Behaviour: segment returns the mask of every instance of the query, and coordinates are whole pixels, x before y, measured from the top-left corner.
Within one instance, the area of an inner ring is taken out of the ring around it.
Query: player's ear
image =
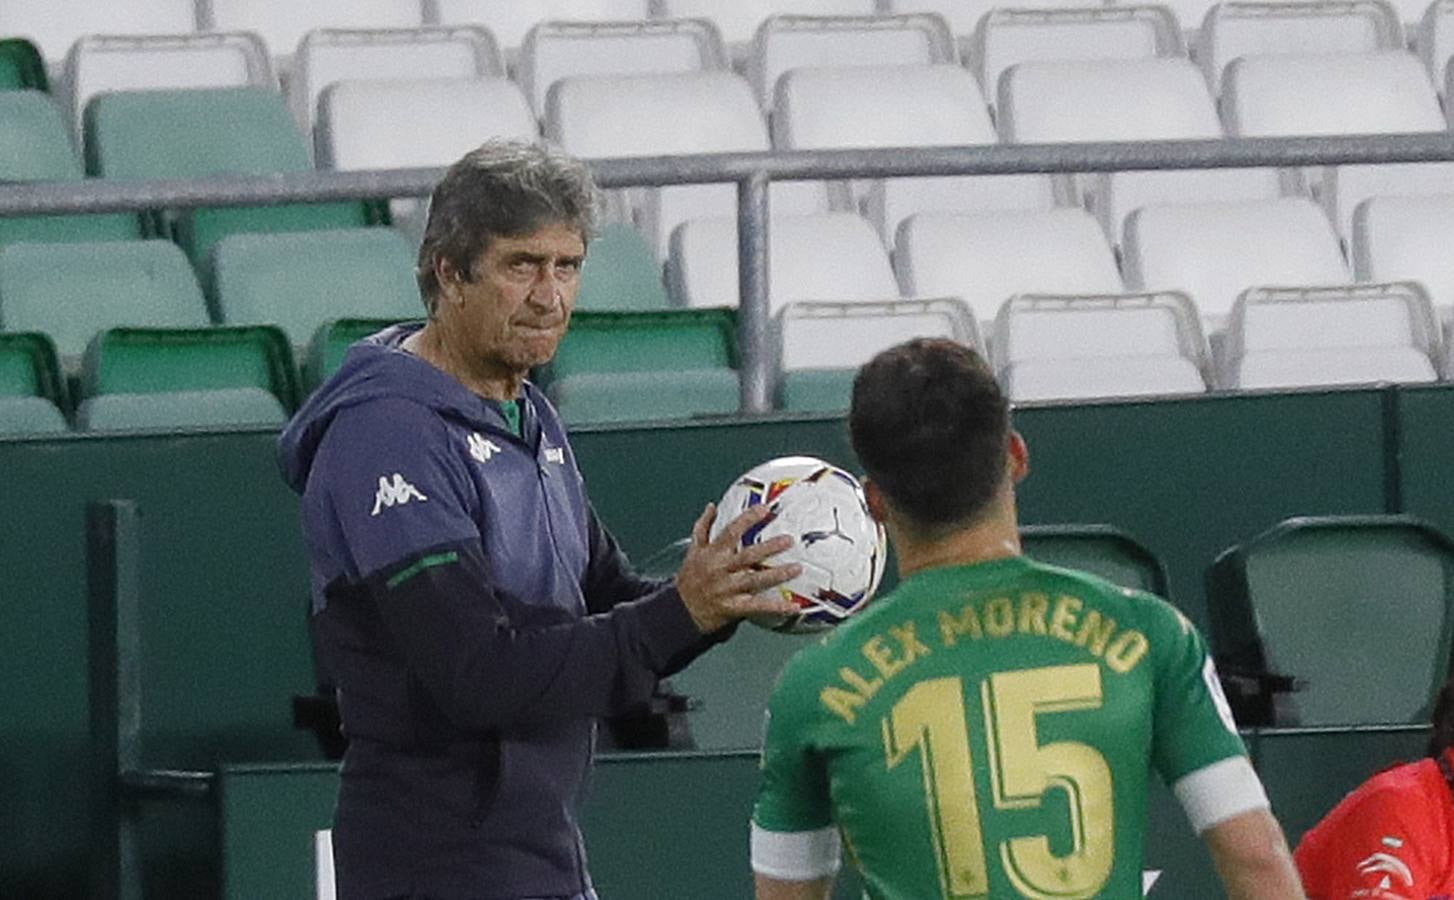
[[[1027,445],[1021,434],[1017,430],[1011,429],[1009,433],[1008,450],[1008,461],[1012,483],[1017,484],[1029,474],[1029,455]]]
[[[875,483],[865,475],[860,479],[864,490],[869,512],[874,520],[881,523],[886,522],[885,507],[885,500],[881,491]]]

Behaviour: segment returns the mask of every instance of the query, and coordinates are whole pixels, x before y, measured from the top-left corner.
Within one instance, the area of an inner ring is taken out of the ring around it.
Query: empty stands
[[[547,21],[580,21],[595,22],[645,20],[651,15],[651,0],[534,0],[526,4],[517,0],[424,0],[425,17],[430,23],[450,25],[474,24],[488,27],[505,49],[516,50],[524,44],[528,30],[537,23]]]
[[[199,0],[198,22],[205,30],[251,32],[260,35],[274,57],[286,60],[290,58],[307,32],[322,28],[354,30],[412,28],[424,24],[420,0],[311,0],[301,3],[294,0]]]
[[[713,0],[657,0],[656,10],[662,15],[671,18],[708,18],[714,20],[726,41],[744,47],[751,41],[762,21],[773,15],[818,16],[869,16],[877,12],[875,0],[740,0],[726,4]]]
[[[273,326],[241,326],[237,327],[171,328],[114,328],[101,333],[87,346],[80,377],[82,397],[89,399],[108,394],[161,394],[256,388],[273,396],[285,409],[292,410],[299,400],[296,365],[286,334]]]
[[[7,0],[0,8],[0,36],[26,38],[34,42],[49,63],[58,66],[75,40],[85,35],[167,35],[184,34],[196,30],[197,20],[193,0],[64,0]]]
[[[779,15],[767,19],[758,30],[752,46],[749,72],[764,107],[770,107],[774,102],[776,84],[783,73],[796,68],[826,67],[956,64],[958,57],[952,35],[940,17],[920,14],[897,16],[848,16],[828,17]]]

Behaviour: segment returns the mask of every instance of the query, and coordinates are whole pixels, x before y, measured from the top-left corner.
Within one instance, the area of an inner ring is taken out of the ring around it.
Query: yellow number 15
[[[1048,788],[1061,788],[1068,797],[1073,843],[1067,856],[1054,856],[1046,835],[1019,837],[1002,842],[998,849],[1008,878],[1021,895],[1038,900],[1076,900],[1097,895],[1109,877],[1114,859],[1112,775],[1101,753],[1080,742],[1038,743],[1036,715],[1100,708],[1103,700],[1099,666],[1088,664],[1048,667],[996,674],[981,683],[994,808],[1004,810],[1035,808]],[[950,677],[920,681],[903,695],[882,722],[887,768],[892,770],[918,749],[937,864],[944,898],[981,897],[989,893],[989,879],[964,706],[962,679]]]

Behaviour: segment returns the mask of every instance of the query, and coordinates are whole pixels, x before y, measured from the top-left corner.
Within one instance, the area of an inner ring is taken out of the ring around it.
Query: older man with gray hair
[[[530,369],[551,359],[570,321],[599,196],[585,167],[576,160],[534,145],[491,142],[455,163],[434,191],[417,271],[428,320],[386,329],[351,348],[341,369],[302,408],[281,437],[280,458],[287,482],[302,495],[303,526],[311,559],[315,629],[323,662],[337,680],[343,727],[349,739],[335,816],[334,855],[341,898],[594,898],[576,814],[593,747],[594,720],[647,699],[658,681],[731,632],[728,627],[745,616],[790,611],[761,592],[798,574],[795,566],[763,566],[788,540],[733,552],[762,512],[744,513],[713,542],[706,539],[716,511],[709,505],[694,525],[692,545],[674,581],[659,583],[638,578],[592,509],[563,424],[547,399],[526,379]]]

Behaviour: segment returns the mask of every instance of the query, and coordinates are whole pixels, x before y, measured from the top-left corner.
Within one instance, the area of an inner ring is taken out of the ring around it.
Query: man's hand
[[[789,615],[798,611],[790,601],[760,593],[802,574],[798,564],[760,568],[769,558],[790,548],[792,537],[782,535],[760,544],[742,549],[741,540],[749,530],[767,517],[769,508],[765,504],[751,507],[726,526],[714,541],[707,539],[717,511],[714,504],[709,504],[693,526],[690,546],[676,578],[676,586],[693,620],[703,633],[710,633],[734,621],[753,615]]]

